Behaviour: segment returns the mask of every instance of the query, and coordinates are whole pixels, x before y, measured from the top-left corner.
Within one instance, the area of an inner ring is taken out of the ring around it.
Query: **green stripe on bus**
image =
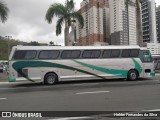
[[[73,61],[86,67],[88,67],[96,70],[99,71],[110,74],[121,77],[123,77],[127,78],[128,70],[122,70],[110,69],[97,66],[96,66],[82,62],[75,60],[73,60]],[[143,71],[142,70],[140,65],[133,57],[132,59],[135,65],[135,68],[134,69],[138,70],[139,74]]]
[[[97,75],[93,73],[91,73],[87,71],[86,71],[76,68],[64,65],[55,63],[44,62],[40,61],[21,61],[13,63],[12,67],[20,74],[25,78],[31,81],[32,81],[31,79],[26,76],[23,72],[19,72],[23,70],[22,69],[29,67],[50,67],[61,68],[71,70],[75,70],[79,72],[95,76],[95,77],[99,77],[100,78],[105,79],[104,77]]]
[[[134,61],[135,67],[134,69],[138,70],[139,74],[142,72],[142,68],[140,64],[133,58],[132,59],[133,63]]]
[[[98,71],[99,71],[110,74],[121,77],[127,77],[127,75],[128,71],[126,70],[119,70],[109,69],[101,67],[95,66],[88,64],[75,60],[74,59],[75,62],[84,66],[87,67],[94,69]]]

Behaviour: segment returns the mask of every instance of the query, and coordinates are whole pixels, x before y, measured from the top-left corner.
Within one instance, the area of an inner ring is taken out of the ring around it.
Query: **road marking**
[[[61,118],[49,119],[47,120],[73,120],[84,119],[88,119],[92,117],[69,117],[67,118]]]
[[[8,98],[0,98],[0,100],[6,100]]]
[[[85,92],[75,93],[78,94],[92,94],[103,93],[107,93],[111,91],[95,91],[93,92]]]
[[[85,85],[90,86],[95,85],[99,85],[101,83],[82,83],[78,84],[74,84],[72,85],[79,86],[87,86]]]
[[[5,90],[6,89],[23,89],[28,87],[17,87],[15,88],[0,88],[0,89],[4,90],[3,89]]]
[[[157,112],[155,111],[160,111],[160,109],[154,109],[152,110],[142,110],[144,111],[155,112],[153,111]]]

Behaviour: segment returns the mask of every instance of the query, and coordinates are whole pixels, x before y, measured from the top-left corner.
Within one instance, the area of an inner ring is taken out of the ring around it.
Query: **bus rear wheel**
[[[129,80],[133,81],[137,79],[138,78],[138,74],[136,70],[130,70],[128,73],[127,80]]]
[[[44,80],[44,84],[49,85],[54,85],[58,82],[58,78],[56,74],[52,73],[48,73],[45,77]]]

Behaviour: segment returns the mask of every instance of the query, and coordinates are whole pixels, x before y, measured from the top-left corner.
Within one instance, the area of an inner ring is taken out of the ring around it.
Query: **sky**
[[[65,3],[65,0],[0,0],[5,2],[10,10],[8,19],[6,23],[4,24],[0,23],[0,36],[4,37],[5,36],[12,36],[12,38],[18,40],[28,42],[33,41],[37,41],[41,43],[48,43],[52,40],[55,44],[64,45],[64,33],[62,30],[62,34],[60,36],[56,36],[56,32],[55,34],[56,28],[56,22],[57,18],[53,18],[53,20],[52,24],[48,24],[48,23],[45,19],[45,15],[50,5],[56,2],[61,3]],[[80,2],[82,2],[82,0],[75,0],[77,11],[80,7]],[[160,0],[155,0],[158,6],[159,4],[160,6]]]

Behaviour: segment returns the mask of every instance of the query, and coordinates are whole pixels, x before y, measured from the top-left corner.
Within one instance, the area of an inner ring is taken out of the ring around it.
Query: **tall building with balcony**
[[[125,3],[126,0],[109,0],[110,6],[110,24],[111,34],[110,38],[112,46],[113,45],[137,45],[137,40],[136,23],[136,5],[135,0],[130,0],[127,7]]]
[[[107,43],[109,44],[110,29],[109,26],[109,4],[108,0],[83,0],[80,5],[80,11],[84,19],[84,26],[82,30],[78,23],[76,23],[76,44],[82,46],[93,45],[97,42]]]
[[[141,0],[141,5],[142,15],[142,19],[143,35],[143,40],[145,46],[146,44],[147,43],[157,43],[157,38],[156,23],[156,9],[155,0]]]
[[[156,13],[157,25],[157,40],[160,44],[160,6],[158,6],[157,9]]]

